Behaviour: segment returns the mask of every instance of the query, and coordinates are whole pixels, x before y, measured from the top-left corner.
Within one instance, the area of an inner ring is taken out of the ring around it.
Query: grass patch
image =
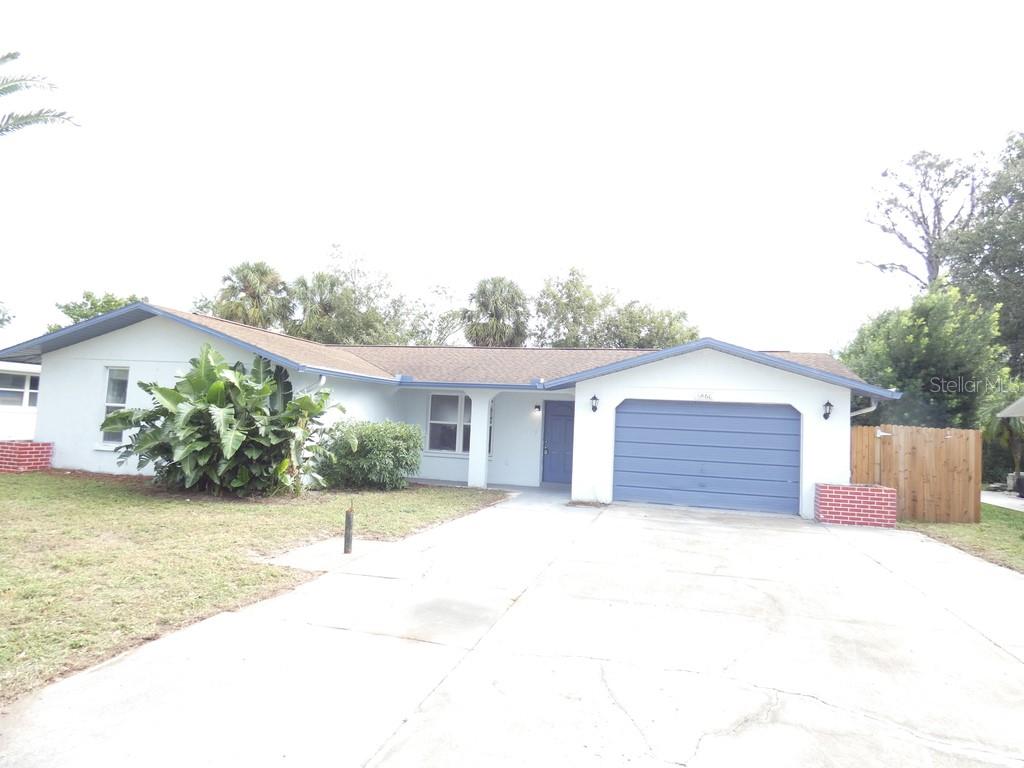
[[[291,587],[311,577],[308,573],[254,562],[253,557],[275,554],[304,543],[340,534],[349,502],[355,505],[357,538],[394,539],[495,503],[506,495],[499,491],[419,486],[396,492],[314,492],[302,496],[255,500],[220,499],[162,491],[143,479],[54,472],[0,476],[0,701],[7,701],[64,673],[88,666],[148,639],[223,610],[235,608]]]
[[[1024,513],[988,504],[981,504],[981,522],[977,524],[963,523],[925,523],[908,521],[900,523],[900,527],[915,530],[990,561],[1024,573]]]

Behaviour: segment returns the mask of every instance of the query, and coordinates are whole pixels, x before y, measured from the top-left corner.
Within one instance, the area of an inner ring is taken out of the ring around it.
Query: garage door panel
[[[799,481],[799,467],[796,466],[728,461],[724,462],[656,457],[619,456],[616,460],[615,467],[616,471],[629,472],[646,472],[729,478],[739,474],[751,479],[781,480],[795,483]]]
[[[679,505],[727,510],[754,510],[763,512],[794,513],[793,500],[788,498],[754,497],[738,494],[702,492],[687,492],[685,502],[680,500],[680,492],[672,490],[643,489],[643,498],[631,498],[622,500],[637,501],[650,503]]]
[[[640,400],[624,400],[618,408],[616,413],[623,415],[654,413],[674,417],[691,414],[706,416],[737,416],[745,418],[762,417],[785,417],[776,409],[780,406],[742,403],[727,403],[704,401]]]
[[[616,410],[614,486],[614,499],[722,508],[794,513],[799,510],[800,476],[800,416],[794,408],[782,405],[626,400]]]
[[[789,481],[728,477],[715,477],[700,475],[669,474],[648,472],[615,471],[615,485],[666,490],[695,491],[717,493],[735,493],[747,496],[798,498],[797,484]]]
[[[730,461],[738,463],[778,465],[798,465],[798,449],[737,448],[725,446],[702,446],[696,445],[662,444],[653,449],[647,443],[619,442],[616,447],[616,457],[660,458],[686,460]]]
[[[638,413],[620,414],[618,424],[622,427],[663,429],[667,427],[666,422],[671,422],[671,428],[677,430],[699,430],[723,432],[778,434],[799,435],[799,423],[790,418],[757,416],[750,417],[736,416],[718,416],[707,414],[682,414],[673,417],[667,413]]]
[[[739,448],[766,448],[799,450],[799,435],[785,435],[757,434],[737,432],[687,431],[668,428],[664,429],[626,427],[617,427],[616,432],[616,440],[629,442],[649,444],[678,444],[702,446],[717,446]]]

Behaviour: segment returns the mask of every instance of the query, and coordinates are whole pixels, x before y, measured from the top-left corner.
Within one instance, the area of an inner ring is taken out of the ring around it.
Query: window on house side
[[[449,451],[454,452],[460,450],[461,421],[462,409],[462,398],[457,395],[443,395],[433,394],[430,399],[428,422],[428,449],[435,451]]]
[[[428,450],[469,453],[472,428],[472,402],[468,396],[433,394],[430,400],[428,420]],[[489,410],[488,429],[488,454],[490,455],[492,447],[493,401]]]
[[[105,402],[105,415],[121,410],[126,407],[129,372],[128,368],[107,368],[107,376]],[[102,432],[102,438],[104,443],[123,443],[123,430],[110,432]]]
[[[36,407],[38,398],[39,376],[33,376],[10,373],[0,373],[0,406],[17,407]]]

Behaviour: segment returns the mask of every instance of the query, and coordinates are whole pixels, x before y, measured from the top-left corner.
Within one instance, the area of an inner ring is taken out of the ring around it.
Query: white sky
[[[3,73],[45,74],[59,89],[2,98],[0,111],[51,105],[72,112],[81,127],[39,127],[0,139],[0,298],[18,318],[0,333],[0,347],[37,335],[60,315],[52,306],[88,290],[145,294],[155,302],[187,309],[198,294],[213,292],[227,267],[242,260],[266,259],[290,278],[327,265],[331,245],[392,277],[400,291],[426,296],[429,286],[446,283],[460,298],[483,276],[506,274],[532,293],[546,277],[576,265],[621,296],[686,310],[705,335],[760,349],[840,349],[869,315],[911,299],[911,281],[856,263],[904,257],[901,248],[866,223],[880,172],[922,148],[963,157],[980,150],[996,154],[1010,130],[1024,129],[1019,59],[1024,6],[1017,2],[756,3],[608,2],[191,2],[33,2],[5,5],[0,48],[24,54]]]

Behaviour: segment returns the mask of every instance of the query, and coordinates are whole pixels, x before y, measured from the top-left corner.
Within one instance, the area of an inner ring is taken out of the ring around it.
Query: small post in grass
[[[352,550],[353,527],[354,521],[354,511],[351,501],[350,505],[345,514],[344,548],[344,554],[351,554]]]

